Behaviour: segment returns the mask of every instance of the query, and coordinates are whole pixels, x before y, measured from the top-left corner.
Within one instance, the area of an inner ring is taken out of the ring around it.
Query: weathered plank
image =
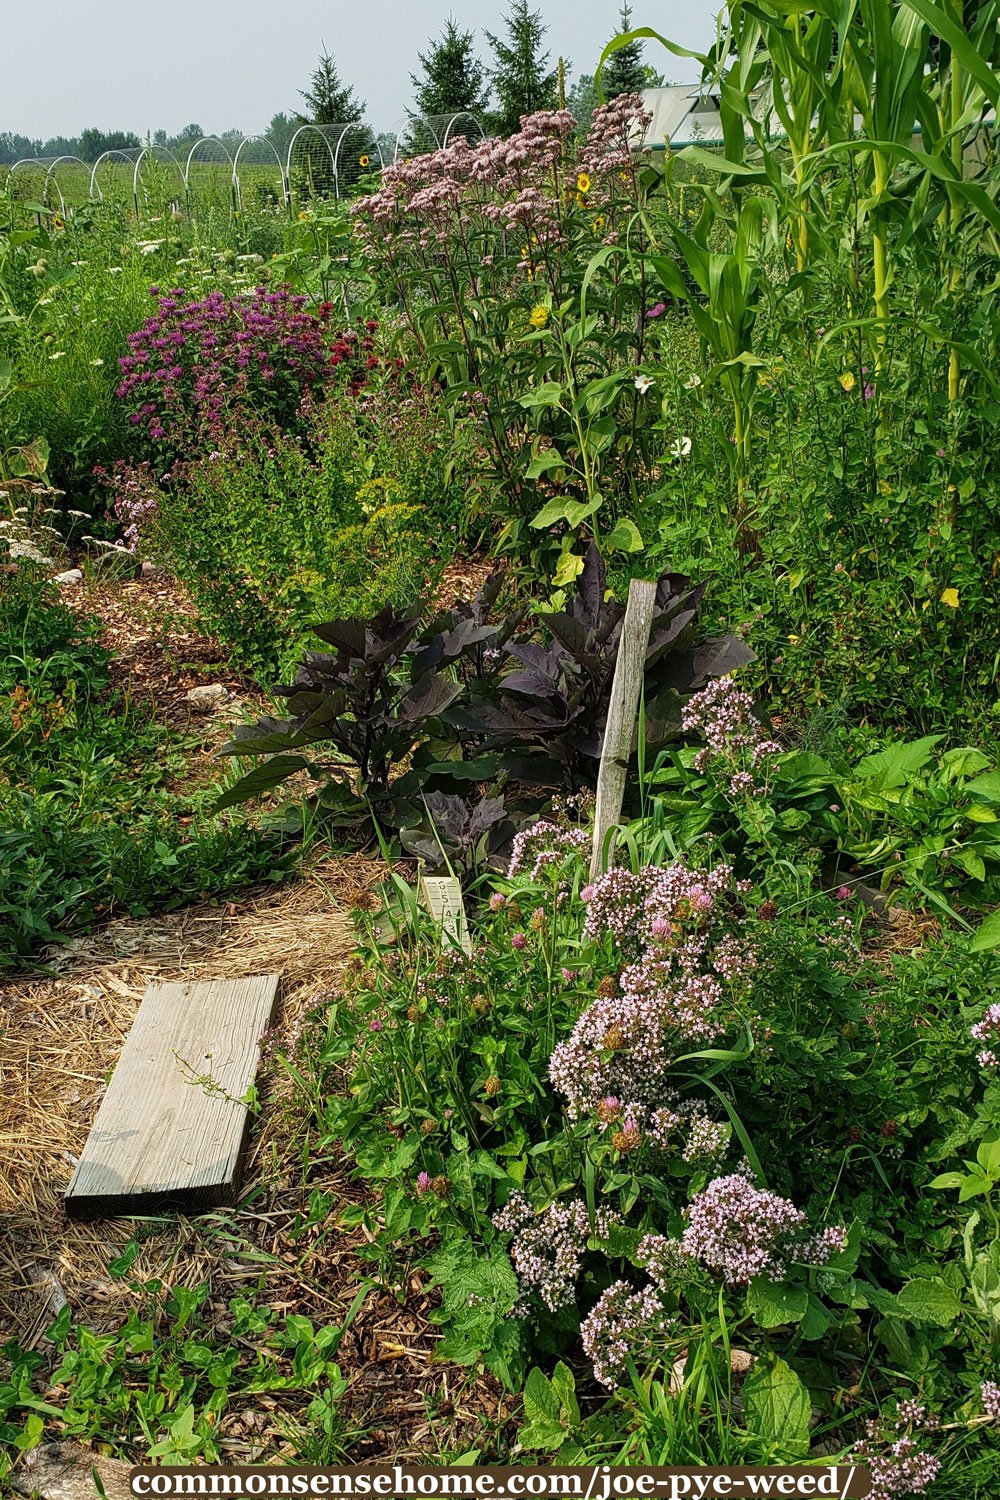
[[[43,1500],[127,1500],[134,1500],[129,1480],[132,1464],[94,1452],[73,1441],[62,1441],[43,1445],[25,1454],[21,1466],[12,1476],[10,1482],[14,1493],[26,1496],[36,1496]]]
[[[258,1067],[260,1037],[274,1018],[279,977],[268,975],[225,980],[149,984],[66,1194],[67,1213],[76,1217],[125,1215],[174,1208],[191,1211],[234,1201],[250,1122],[244,1098]]]
[[[424,904],[435,922],[441,927],[441,948],[458,948],[471,957],[472,947],[460,883],[457,878],[421,875],[419,881],[419,893]]]
[[[621,812],[655,602],[656,583],[632,579],[621,632],[598,779],[593,846],[590,873],[591,881],[601,874],[604,842],[610,828],[620,821]]]

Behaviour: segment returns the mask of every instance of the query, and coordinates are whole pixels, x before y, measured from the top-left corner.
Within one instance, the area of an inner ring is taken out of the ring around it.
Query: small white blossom
[[[644,374],[640,374],[635,379],[634,384],[637,391],[641,394],[646,394],[654,385],[652,378]]]
[[[692,450],[692,439],[688,436],[684,436],[675,440],[670,446],[668,451],[671,457],[678,458],[685,458],[689,456]]]

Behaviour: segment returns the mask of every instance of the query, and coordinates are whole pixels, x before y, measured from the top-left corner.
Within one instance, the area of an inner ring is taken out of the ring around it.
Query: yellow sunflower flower
[[[549,311],[543,304],[537,304],[531,311],[529,318],[529,322],[531,326],[537,329],[542,329],[546,327],[549,320]]]
[[[366,155],[361,155],[359,158],[359,165],[363,168],[367,168],[370,163],[370,158]]]
[[[580,172],[577,177],[576,182],[577,189],[580,194],[585,194],[589,192],[591,187],[591,180],[589,176],[586,172]]]

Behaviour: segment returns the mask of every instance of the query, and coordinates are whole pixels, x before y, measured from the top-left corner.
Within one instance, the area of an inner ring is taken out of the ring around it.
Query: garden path
[[[363,1228],[338,1228],[338,1211],[365,1198],[335,1153],[303,1166],[303,1105],[278,1057],[292,1053],[307,1018],[335,989],[355,946],[351,910],[370,906],[384,867],[363,854],[318,859],[294,882],[223,904],[206,904],[144,919],[116,919],[46,955],[48,974],[0,981],[0,1029],[6,1033],[0,1099],[0,1303],[0,1337],[49,1353],[44,1331],[68,1300],[76,1324],[109,1333],[148,1302],[138,1285],[159,1277],[167,1286],[209,1286],[209,1322],[225,1345],[234,1297],[253,1295],[262,1306],[311,1318],[317,1328],[342,1323],[360,1287],[378,1268],[360,1255],[370,1237]],[[73,1222],[65,1214],[62,1196],[149,979],[199,979],[275,971],[282,974],[280,1010],[257,1077],[261,1100],[238,1207],[197,1217],[156,1220]],[[341,1411],[359,1436],[351,1447],[352,1462],[426,1457],[429,1450],[459,1452],[482,1440],[482,1426],[506,1421],[506,1407],[497,1385],[432,1359],[438,1335],[429,1318],[436,1304],[420,1275],[403,1265],[371,1290],[339,1346],[337,1360],[350,1386]],[[222,650],[201,632],[182,592],[168,579],[72,590],[81,610],[99,615],[121,685],[150,697],[162,715],[179,724],[192,712],[183,695],[207,677],[194,663],[208,664],[239,703],[250,693],[247,684],[221,666]],[[280,1461],[297,1455],[294,1435],[313,1393],[243,1394],[236,1391],[217,1431],[224,1462]],[[206,771],[228,726],[212,721],[202,750]],[[303,1231],[313,1194],[328,1195],[329,1212]],[[124,1255],[129,1264],[121,1275],[109,1275],[109,1263]],[[46,1370],[59,1361],[53,1348]]]

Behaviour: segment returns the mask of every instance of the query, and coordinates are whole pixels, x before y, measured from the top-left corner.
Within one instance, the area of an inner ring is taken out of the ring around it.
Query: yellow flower
[[[959,595],[958,590],[953,587],[949,587],[944,590],[940,597],[940,602],[950,608],[955,609],[959,608]]]
[[[580,172],[577,177],[576,183],[579,194],[585,194],[589,192],[591,187],[591,180],[589,176],[586,172]]]
[[[538,329],[542,329],[546,327],[549,320],[549,310],[543,305],[537,304],[532,310],[529,316],[529,321],[532,327]]]
[[[850,371],[842,373],[839,377],[839,382],[842,388],[845,392],[849,392],[854,389],[856,382],[854,374]]]
[[[366,168],[369,166],[370,158],[366,155],[361,155],[359,159],[359,163],[361,167]]]
[[[789,643],[794,646],[797,646],[800,642],[801,637],[796,634],[789,634],[788,639]]]
[[[592,233],[596,236],[602,232],[604,225],[604,215],[596,215],[592,221]]]
[[[309,216],[307,210],[303,210],[299,212],[298,217],[299,221],[306,221]]]

